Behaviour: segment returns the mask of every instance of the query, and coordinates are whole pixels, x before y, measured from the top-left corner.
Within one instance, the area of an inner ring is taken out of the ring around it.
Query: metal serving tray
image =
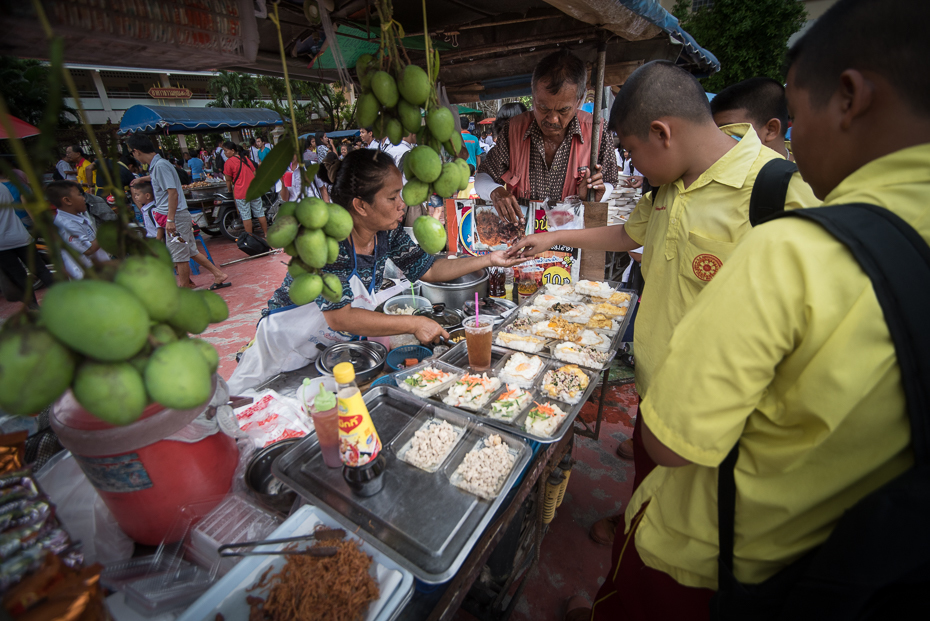
[[[443,471],[428,473],[403,462],[389,449],[382,452],[387,461],[382,491],[364,499],[352,493],[342,477],[342,470],[325,467],[316,434],[309,436],[275,461],[272,468],[275,476],[357,535],[426,583],[435,584],[447,581],[456,573],[476,543],[531,457],[531,451],[526,441],[504,431],[498,432],[519,455],[498,496],[492,500],[483,500],[453,486]],[[383,444],[387,446],[428,403],[438,411],[452,408],[425,400],[393,387],[378,386],[369,389],[364,398]],[[488,432],[483,425],[477,425],[466,433],[461,443],[469,447]]]

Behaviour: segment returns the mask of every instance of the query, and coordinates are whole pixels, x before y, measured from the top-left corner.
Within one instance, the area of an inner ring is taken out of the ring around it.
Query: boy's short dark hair
[[[920,42],[926,39],[926,26],[930,21],[930,3],[925,0],[839,0],[822,15],[790,50],[787,59],[787,67],[794,67],[794,84],[809,91],[812,103],[819,107],[826,103],[838,88],[838,78],[844,70],[851,69],[871,71],[884,77],[909,105],[919,114],[930,115],[930,76]]]
[[[462,130],[466,130],[469,128],[470,122],[470,121],[466,116],[462,115],[461,117],[460,115],[460,125]]]
[[[130,189],[138,191],[144,194],[151,194],[154,199],[154,194],[153,187],[150,181],[139,181],[132,185]]]
[[[137,150],[143,153],[155,153],[156,151],[155,147],[149,138],[140,134],[133,134],[126,140],[126,144],[130,151]]]
[[[561,90],[566,82],[576,86],[578,99],[584,96],[587,86],[587,67],[581,59],[566,48],[561,49],[548,55],[539,61],[532,75],[531,86],[534,90],[538,83],[544,81],[548,83],[546,89],[550,94],[555,95]]]
[[[776,80],[766,77],[753,77],[729,86],[718,93],[710,103],[712,113],[736,110],[745,110],[749,118],[756,129],[762,129],[773,117],[781,122],[780,136],[784,137],[788,128],[789,116],[784,86]]]
[[[668,61],[652,61],[635,70],[621,88],[612,106],[609,126],[620,134],[645,139],[648,135],[651,122],[663,117],[675,117],[698,123],[713,122],[710,108],[705,91],[690,73]]]
[[[70,196],[74,188],[80,193],[84,192],[82,188],[77,182],[67,180],[59,180],[49,183],[46,187],[46,198],[55,208],[60,208],[62,204],[62,198]]]
[[[85,155],[82,149],[79,145],[75,144],[71,145],[67,145],[65,149],[70,148],[73,152],[78,154],[82,156],[82,157]]]

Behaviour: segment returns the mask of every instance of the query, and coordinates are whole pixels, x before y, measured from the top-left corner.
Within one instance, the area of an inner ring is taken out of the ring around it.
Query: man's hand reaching
[[[593,189],[595,193],[595,201],[600,202],[604,196],[606,189],[603,179],[602,173],[600,172],[601,166],[597,164],[597,172],[593,175],[590,174],[590,170],[585,171],[585,175],[579,184],[578,191],[579,196],[581,196],[583,200],[587,200],[588,190]]]
[[[516,198],[504,187],[498,187],[492,192],[490,196],[497,213],[504,219],[514,224],[525,225],[525,219],[522,214],[522,209],[518,203]]]
[[[528,258],[539,254],[548,250],[558,242],[553,237],[551,233],[540,233],[530,235],[517,240],[504,254],[508,257]]]

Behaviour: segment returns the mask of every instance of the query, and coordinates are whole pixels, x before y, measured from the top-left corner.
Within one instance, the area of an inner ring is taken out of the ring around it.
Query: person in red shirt
[[[245,231],[251,235],[253,228],[252,217],[258,217],[264,235],[267,235],[268,226],[262,203],[260,198],[250,201],[246,200],[247,189],[255,176],[256,169],[254,164],[249,157],[239,151],[234,142],[228,141],[223,144],[223,149],[226,160],[223,170],[228,191],[232,191]]]

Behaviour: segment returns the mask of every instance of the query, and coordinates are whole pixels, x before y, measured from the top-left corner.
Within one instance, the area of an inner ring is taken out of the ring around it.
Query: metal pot
[[[444,303],[448,307],[464,311],[464,303],[470,300],[474,302],[476,291],[480,297],[486,297],[488,290],[488,273],[485,268],[444,283],[428,283],[420,280],[420,295],[430,300],[433,304]]]
[[[293,490],[274,477],[272,470],[273,461],[304,438],[289,438],[269,445],[256,452],[251,459],[246,469],[245,478],[246,487],[263,506],[285,516],[287,515],[297,496]]]

